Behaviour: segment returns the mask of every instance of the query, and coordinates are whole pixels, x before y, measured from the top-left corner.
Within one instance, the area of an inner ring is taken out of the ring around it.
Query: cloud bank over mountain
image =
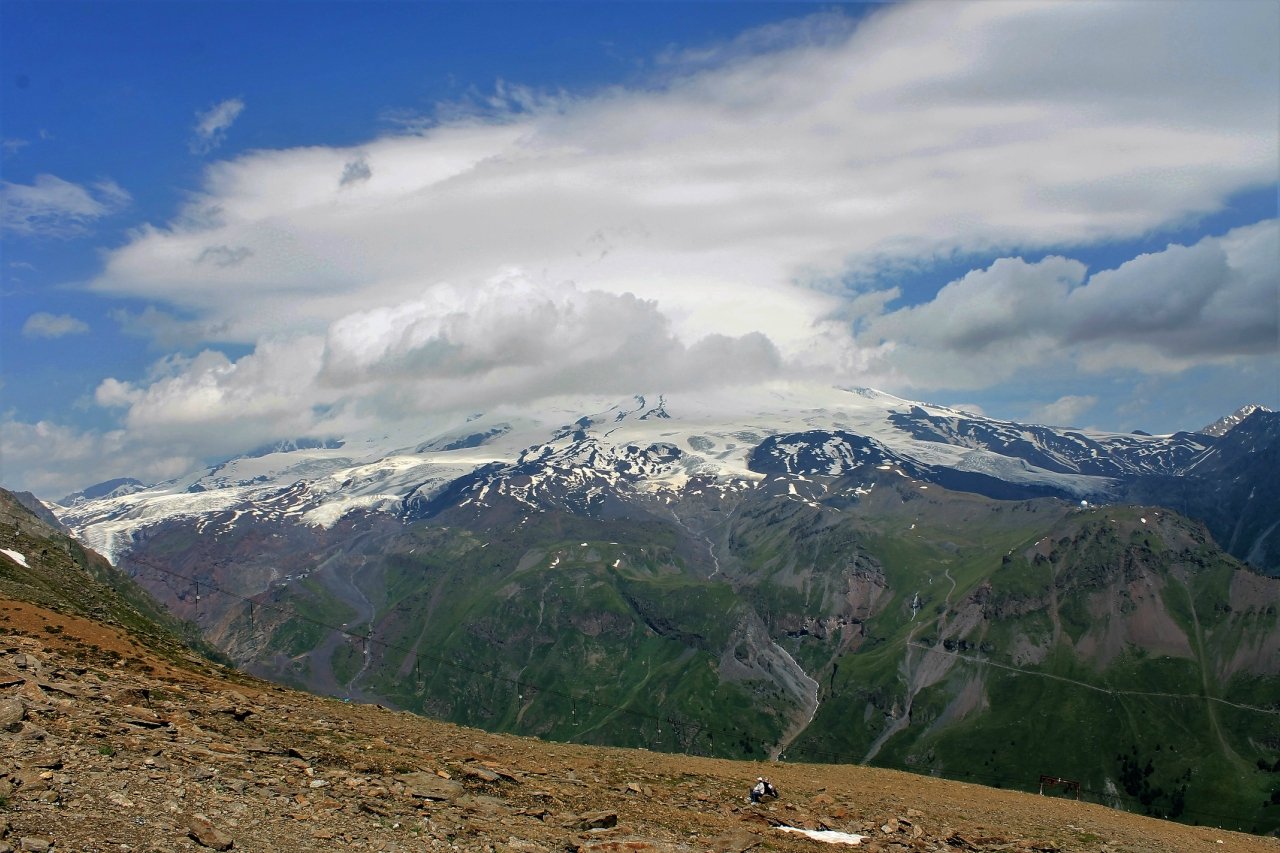
[[[148,376],[106,377],[93,401],[120,416],[127,439],[181,451],[323,431],[350,420],[469,409],[547,395],[699,387],[796,376],[923,394],[986,388],[1041,372],[1061,379],[1173,373],[1226,362],[1263,373],[1276,363],[1276,303],[1280,232],[1274,218],[1091,270],[1078,258],[1087,248],[1130,241],[1216,213],[1237,194],[1277,182],[1278,20],[1274,5],[1047,3],[899,4],[855,23],[825,14],[769,28],[699,53],[673,54],[649,85],[576,95],[499,85],[492,98],[449,105],[419,127],[350,146],[252,150],[208,165],[201,188],[171,221],[143,226],[108,254],[93,291],[148,303],[147,313],[118,319],[196,355],[163,357]],[[901,283],[912,274],[969,258],[983,259],[923,294]],[[214,146],[244,107],[234,98],[202,116],[199,137]],[[1067,386],[1041,400],[1039,412],[1077,413],[1088,395]]]
[[[1090,374],[1123,369],[1149,373],[1175,372],[1206,363],[1274,355],[1280,332],[1280,317],[1271,309],[1277,301],[1277,272],[1280,268],[1280,222],[1271,219],[1187,246],[1171,245],[1163,252],[1141,255],[1113,269],[1090,273],[1083,263],[1054,255],[1035,263],[1008,257],[947,284],[927,303],[894,309],[877,308],[860,318],[859,342],[867,349],[881,347],[884,368],[916,387],[977,388],[1051,363],[1069,363]]]

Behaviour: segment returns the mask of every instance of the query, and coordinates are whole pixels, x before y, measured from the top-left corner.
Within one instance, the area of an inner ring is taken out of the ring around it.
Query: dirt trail
[[[899,668],[905,688],[903,706],[893,719],[873,742],[862,759],[862,763],[870,763],[892,737],[909,727],[914,699],[919,692],[940,680],[955,663],[955,657],[934,653],[944,651],[939,647],[926,647],[915,642],[916,635],[930,625],[921,622],[911,629],[905,643],[903,658]],[[932,623],[938,636],[944,636],[947,628],[947,616],[957,584],[946,567],[943,573],[951,587],[945,597],[943,610]],[[916,651],[920,652],[921,662],[915,663]]]
[[[1211,679],[1206,662],[1204,635],[1198,616],[1193,595],[1184,580],[1183,588],[1186,595],[1193,625],[1196,648],[1197,661],[1201,676],[1202,689],[1206,699],[1214,698],[1211,692]],[[1239,765],[1245,764],[1230,746],[1223,733],[1216,709],[1213,702],[1208,702],[1206,706],[1211,732],[1218,741],[1223,755],[1230,756]]]
[[[917,669],[913,666],[914,650],[923,649],[912,641],[919,625],[909,634],[900,668],[906,688],[903,706],[890,723],[871,744],[861,761],[865,764],[873,760],[887,741],[909,726],[914,697],[922,687],[917,682]],[[927,655],[929,649],[922,652]]]

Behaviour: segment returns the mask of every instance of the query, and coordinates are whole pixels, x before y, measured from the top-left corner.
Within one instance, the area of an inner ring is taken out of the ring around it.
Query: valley
[[[64,524],[109,551],[118,565],[247,671],[298,688],[491,730],[552,740],[727,758],[865,764],[1025,791],[1043,774],[1078,781],[1086,798],[1113,808],[1264,833],[1280,828],[1280,623],[1280,584],[1266,562],[1251,568],[1218,548],[1212,530],[1165,504],[1121,502],[1172,480],[1176,504],[1195,479],[1254,495],[1248,513],[1266,517],[1265,471],[1240,466],[1275,453],[1275,414],[1256,410],[1223,435],[1106,436],[997,423],[872,392],[837,390],[760,402],[731,419],[720,401],[641,398],[603,410],[579,407],[541,415],[477,417],[454,432],[355,459],[342,441],[245,458],[164,486],[125,489],[58,509]],[[1252,553],[1269,553],[1265,528],[1236,538]]]
[[[318,851],[335,849],[609,853],[620,850],[678,853],[819,849],[796,829],[860,840],[859,848],[886,853],[1081,853],[1103,849],[1117,853],[1169,853],[1202,847],[1252,853],[1276,850],[1275,840],[1216,828],[1185,826],[1058,796],[1040,796],[871,767],[798,762],[735,761],[647,750],[609,748],[485,732],[372,705],[304,694],[236,671],[197,652],[163,614],[148,615],[137,586],[33,516],[0,491],[0,747],[0,847],[19,850],[179,850]],[[744,795],[751,779],[763,772],[779,787],[781,798],[752,806]]]

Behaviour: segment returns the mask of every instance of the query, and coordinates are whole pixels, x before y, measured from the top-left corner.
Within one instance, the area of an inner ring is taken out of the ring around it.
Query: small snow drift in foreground
[[[833,844],[859,845],[867,836],[830,830],[812,830],[780,825],[775,828],[784,832],[801,834],[815,840]]]
[[[26,568],[30,568],[26,558],[23,554],[9,549],[0,549],[0,552],[10,557],[13,561]]]

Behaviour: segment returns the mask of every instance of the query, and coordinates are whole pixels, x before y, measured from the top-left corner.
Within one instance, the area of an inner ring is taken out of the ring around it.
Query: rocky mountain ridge
[[[1199,433],[1216,437],[1221,437],[1256,411],[1270,412],[1271,410],[1261,404],[1251,403],[1243,406],[1231,414],[1223,417],[1199,430]]]
[[[892,461],[920,480],[1001,499],[1053,496],[1076,501],[1157,503],[1176,508],[1176,495],[1196,471],[1195,490],[1222,454],[1217,434],[1181,433],[1165,436],[1101,433],[1006,422],[866,390],[790,386],[746,398],[732,394],[677,398],[638,396],[626,402],[568,401],[536,411],[500,411],[441,428],[425,438],[412,432],[363,438],[291,441],[149,488],[134,481],[113,481],[67,498],[56,511],[76,535],[113,560],[148,528],[176,518],[211,520],[229,513],[238,519],[280,519],[328,528],[348,513],[374,511],[411,519],[428,517],[460,503],[482,502],[491,494],[518,494],[534,509],[547,502],[580,513],[623,513],[638,498],[680,499],[688,487],[735,490],[759,487],[765,471],[788,474],[786,462],[767,458],[783,444],[796,452],[805,444],[806,471],[838,478],[871,467],[851,453],[854,445]],[[1280,573],[1280,532],[1263,528],[1247,539],[1235,534],[1231,553],[1266,570]],[[1276,518],[1280,505],[1245,497],[1249,512]],[[1260,408],[1238,422],[1260,420],[1273,433],[1280,416]],[[1211,525],[1224,544],[1233,536]]]

